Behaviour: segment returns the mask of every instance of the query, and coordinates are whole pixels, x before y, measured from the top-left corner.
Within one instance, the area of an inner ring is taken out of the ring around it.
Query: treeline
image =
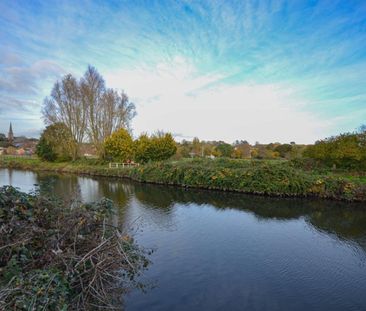
[[[131,137],[130,123],[136,113],[134,104],[130,102],[126,94],[106,87],[103,77],[98,72],[94,67],[89,66],[81,79],[77,80],[70,73],[54,84],[50,96],[45,99],[42,112],[47,126],[41,136],[37,149],[37,155],[41,158],[48,161],[60,161],[75,160],[82,154],[81,149],[86,146],[91,147],[98,158],[119,161],[135,161],[141,163],[164,160],[173,156],[177,159],[199,157],[245,159],[283,159],[292,160],[305,158],[314,160],[318,164],[330,167],[336,167],[348,169],[366,169],[366,154],[365,147],[366,126],[361,127],[359,131],[352,133],[347,133],[325,139],[317,142],[313,145],[301,145],[294,142],[287,144],[274,143],[264,144],[257,142],[252,146],[246,140],[236,141],[232,144],[221,141],[200,141],[197,137],[190,141],[175,142],[171,134],[159,132],[151,135],[143,134],[135,140]],[[0,139],[4,139],[3,134]]]
[[[36,151],[37,155],[42,159],[48,161],[62,161],[75,160],[82,154],[81,149],[86,146],[100,159],[128,162],[136,161],[140,163],[151,161],[161,161],[169,158],[176,153],[176,144],[171,134],[160,132],[151,135],[143,134],[135,140],[131,135],[130,122],[136,114],[134,104],[130,102],[127,95],[106,87],[104,80],[94,67],[89,66],[84,75],[78,82],[71,74],[65,76],[62,80],[55,83],[50,96],[45,99],[42,112],[47,126],[40,138]]]
[[[334,136],[318,141],[313,145],[309,146],[304,153],[304,157],[312,159],[325,166],[337,168],[366,170],[366,126],[362,125],[359,130],[353,133],[347,133]]]
[[[191,141],[184,140],[178,144],[176,158],[201,157],[222,157],[238,159],[281,159],[279,158],[290,159],[301,157],[307,145],[299,145],[292,142],[288,144],[273,143],[267,144],[261,144],[258,142],[254,145],[250,145],[246,140],[238,140],[231,144],[221,141],[201,141],[197,138],[195,138]]]
[[[105,142],[105,148],[106,158],[112,159],[116,161],[126,162],[127,161],[133,160],[139,163],[145,163],[151,161],[160,161],[168,159],[176,153],[176,144],[171,134],[169,133],[158,132],[149,136],[148,134],[142,134],[138,139],[134,140],[126,129],[120,129],[107,138]]]
[[[134,140],[129,131],[122,128],[108,136],[100,147],[103,148],[103,159],[118,162],[131,162],[135,161],[139,163],[145,163],[151,161],[160,161],[168,159],[176,153],[176,144],[171,134],[160,132],[150,135],[144,133]],[[71,159],[70,156],[73,148],[69,143],[71,138],[66,126],[62,123],[55,123],[47,127],[44,131],[37,146],[36,152],[41,159],[52,162],[55,161],[66,161]]]
[[[235,141],[232,145],[222,141],[200,141],[197,137],[190,141],[183,141],[178,144],[176,158],[213,157],[221,157],[237,159],[278,159],[297,160],[301,159],[311,166],[321,166],[331,168],[356,169],[366,170],[366,124],[354,132],[341,134],[317,141],[314,145],[304,145],[293,142],[286,144],[275,143],[265,144],[256,143],[252,146],[246,141]],[[307,161],[311,159],[312,163]]]

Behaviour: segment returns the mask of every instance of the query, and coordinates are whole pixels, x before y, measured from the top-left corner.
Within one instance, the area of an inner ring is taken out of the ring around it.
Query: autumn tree
[[[346,168],[361,169],[366,169],[366,148],[364,132],[360,131],[355,133],[346,133],[331,137],[318,141],[313,145],[307,147],[304,153],[304,156],[316,160],[325,165],[330,166],[334,166]]]
[[[143,132],[135,142],[135,160],[139,163],[145,163],[152,159],[153,157],[153,151],[154,151],[152,147],[151,140],[147,134]]]
[[[152,135],[151,140],[152,156],[151,160],[156,161],[160,161],[168,159],[173,156],[176,152],[177,148],[173,136],[169,133],[157,132],[156,134]]]
[[[136,157],[136,161],[140,163],[145,163],[149,161],[160,161],[168,159],[176,153],[177,149],[173,136],[169,133],[158,132],[150,136],[146,134],[141,135],[135,143]]]
[[[239,159],[243,157],[243,155],[240,149],[236,147],[235,146],[231,156],[232,158]]]
[[[132,138],[129,132],[125,129],[121,128],[113,133],[105,140],[104,147],[106,156],[114,159],[112,160],[124,162],[134,159],[134,143]]]
[[[235,149],[235,155],[237,158],[240,154],[240,158],[251,158],[251,147],[249,143],[245,140],[240,140],[242,141],[237,141],[234,143]]]

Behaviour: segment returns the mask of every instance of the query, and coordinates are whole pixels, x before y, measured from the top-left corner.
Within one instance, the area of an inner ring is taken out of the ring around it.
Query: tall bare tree
[[[80,82],[80,84],[82,99],[87,110],[88,121],[87,132],[90,139],[97,151],[99,156],[104,156],[103,144],[105,139],[112,134],[112,132],[121,128],[129,129],[130,121],[135,115],[135,107],[129,100],[126,94],[122,92],[121,94],[112,89],[106,89],[104,81],[102,77],[94,67],[89,66]]]
[[[104,155],[103,147],[105,139],[115,131],[121,128],[130,129],[130,121],[135,115],[135,108],[134,104],[130,102],[127,95],[123,92],[119,93],[112,89],[107,89],[103,78],[94,67],[89,66],[79,83],[72,75],[65,76],[60,82],[56,82],[52,90],[51,95],[44,100],[43,114],[46,124],[63,123],[69,129],[72,140],[70,143],[72,147],[72,158],[75,159],[78,155],[79,146],[88,138],[92,142],[100,156]]]
[[[43,111],[42,111],[46,124],[53,124],[59,122],[65,124],[69,131],[72,138],[70,144],[72,151],[71,155],[74,160],[78,155],[78,147],[84,140],[87,124],[86,111],[84,103],[81,99],[81,95],[78,83],[74,77],[70,74],[64,77],[61,82],[57,81],[52,89],[50,97],[47,97],[44,101]]]
[[[103,104],[102,100],[103,94],[105,90],[105,83],[102,77],[94,67],[88,66],[86,71],[80,82],[80,88],[82,96],[82,100],[87,111],[88,124],[87,129],[87,133],[89,138],[96,148],[98,153],[100,153],[100,148],[99,143],[100,139],[99,134],[99,124],[98,120],[103,112]]]
[[[100,130],[100,136],[103,140],[117,130],[123,128],[130,130],[130,123],[132,119],[136,114],[135,109],[135,105],[129,101],[128,95],[123,92],[119,93],[112,89],[107,89],[103,95],[102,99],[103,111],[101,115],[99,120],[100,124],[99,128]]]

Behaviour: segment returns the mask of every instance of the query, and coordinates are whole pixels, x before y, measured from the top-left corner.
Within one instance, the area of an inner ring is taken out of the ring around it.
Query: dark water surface
[[[156,250],[151,257],[152,263],[143,280],[154,282],[156,286],[145,293],[133,291],[125,299],[126,310],[343,310],[366,310],[366,206],[335,202],[291,199],[275,199],[227,193],[190,190],[133,183],[121,180],[88,178],[69,175],[38,174],[30,172],[2,169],[0,173],[0,185],[12,184],[24,191],[32,190],[35,184],[39,184],[60,196],[68,198],[76,196],[85,201],[94,201],[104,196],[113,200],[119,205],[118,214],[114,220],[115,224],[122,226],[133,223],[138,229],[135,237],[139,244]]]

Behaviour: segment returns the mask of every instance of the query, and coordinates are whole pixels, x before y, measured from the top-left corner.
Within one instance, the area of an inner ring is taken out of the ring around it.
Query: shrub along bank
[[[93,163],[89,162],[48,163],[35,159],[0,159],[0,167],[8,167],[21,169],[42,170],[86,174],[98,176],[126,177],[137,181],[197,188],[201,188],[275,196],[306,197],[313,197],[353,201],[366,201],[366,184],[360,177],[349,178],[345,175],[325,173],[320,174],[312,171],[307,171],[287,161],[269,161],[257,160],[253,161],[243,160],[218,159],[214,160],[206,159],[183,160],[179,161],[151,162],[139,167],[124,169],[109,169],[107,165],[100,162]]]
[[[95,204],[82,204],[75,202],[63,202],[40,193],[29,194],[23,193],[10,186],[0,187],[0,310],[98,310],[111,309],[121,305],[120,296],[130,287],[141,288],[142,284],[134,279],[147,266],[146,252],[138,247],[130,237],[108,223],[108,219],[113,210],[113,203],[106,198]]]
[[[356,201],[366,201],[366,184],[358,180],[354,181],[345,178],[328,175],[320,175],[295,168],[290,162],[284,161],[252,161],[218,160],[211,161],[205,160],[198,160],[196,161],[151,163],[131,170],[130,175],[132,179],[144,182],[149,182],[220,190],[235,191],[256,194],[275,196],[289,196],[329,198],[330,199]]]

